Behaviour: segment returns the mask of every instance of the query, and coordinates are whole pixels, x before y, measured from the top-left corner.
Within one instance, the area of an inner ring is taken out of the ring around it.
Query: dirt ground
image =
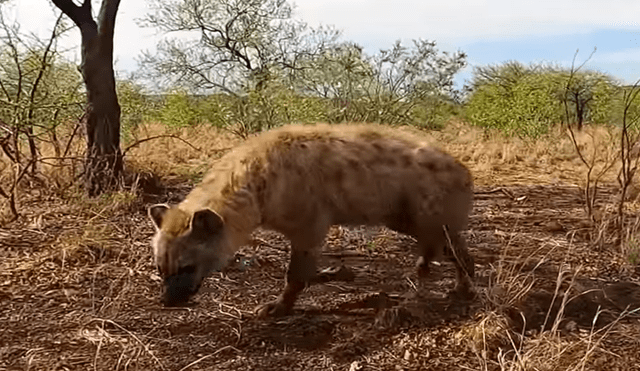
[[[262,321],[253,316],[254,307],[280,294],[288,255],[288,241],[270,231],[257,231],[255,245],[241,249],[236,264],[226,274],[213,273],[190,307],[165,309],[159,304],[160,280],[154,267],[149,242],[153,232],[145,207],[155,201],[177,202],[188,192],[187,185],[168,187],[157,197],[115,197],[93,201],[63,201],[33,193],[21,205],[26,217],[0,231],[0,370],[501,370],[558,370],[575,369],[640,370],[640,324],[638,313],[629,311],[640,306],[640,271],[605,244],[594,248],[594,230],[583,215],[578,188],[567,186],[531,186],[477,187],[475,206],[468,238],[470,249],[476,260],[476,299],[466,303],[445,296],[455,283],[453,264],[445,262],[432,267],[431,277],[419,281],[414,269],[413,240],[380,228],[334,228],[328,236],[322,258],[322,267],[345,267],[356,279],[310,286],[300,297],[292,316]]]

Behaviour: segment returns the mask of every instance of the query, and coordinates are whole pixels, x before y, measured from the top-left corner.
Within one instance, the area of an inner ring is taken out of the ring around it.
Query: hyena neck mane
[[[249,190],[246,186],[226,194],[210,194],[207,189],[201,185],[193,190],[179,206],[190,218],[197,211],[207,208],[219,214],[222,218],[224,222],[224,229],[231,247],[234,251],[250,242],[251,233],[261,224],[262,217],[260,207],[254,193]]]
[[[253,193],[243,188],[242,190],[236,191],[234,195],[226,199],[223,206],[220,211],[221,216],[225,222],[225,227],[232,248],[236,250],[242,246],[250,242],[251,233],[261,224],[262,217],[258,201]]]
[[[260,225],[262,219],[260,206],[258,203],[257,194],[262,183],[256,179],[264,162],[266,146],[257,146],[249,140],[213,163],[211,169],[200,184],[189,193],[185,200],[180,203],[178,207],[191,217],[196,212],[203,209],[209,209],[219,214],[224,221],[225,231],[230,243],[230,247],[235,250],[249,242],[251,232]]]

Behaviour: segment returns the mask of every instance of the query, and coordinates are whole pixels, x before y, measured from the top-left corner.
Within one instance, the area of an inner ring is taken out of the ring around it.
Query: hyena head
[[[156,263],[163,280],[163,288],[162,301],[165,306],[176,306],[186,303],[191,297],[197,293],[204,278],[214,271],[222,270],[234,257],[227,235],[224,221],[220,215],[209,209],[202,209],[190,215],[176,207],[170,207],[164,204],[160,204],[149,207],[148,213],[156,230],[152,243]]]

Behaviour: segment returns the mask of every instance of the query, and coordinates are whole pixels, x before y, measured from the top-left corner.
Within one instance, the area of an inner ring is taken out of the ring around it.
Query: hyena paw
[[[352,282],[355,278],[355,272],[350,268],[343,265],[337,267],[333,267],[327,268],[319,272],[315,277],[313,281],[315,283],[324,283],[328,282],[337,281]]]
[[[449,292],[448,295],[450,298],[455,299],[467,301],[473,300],[476,296],[476,293],[469,284],[457,284],[454,289]]]
[[[419,257],[416,262],[415,266],[419,277],[428,277],[430,274],[429,262],[424,259],[423,257]]]
[[[258,306],[255,310],[256,315],[260,318],[275,317],[279,317],[284,316],[290,314],[292,307],[287,305],[281,301],[278,300],[264,304]]]

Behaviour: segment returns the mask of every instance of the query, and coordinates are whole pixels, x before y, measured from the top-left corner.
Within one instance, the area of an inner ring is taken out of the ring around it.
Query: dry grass
[[[471,167],[479,184],[576,184],[583,185],[587,170],[582,164],[568,135],[559,127],[553,128],[549,134],[534,140],[524,140],[512,137],[506,137],[498,132],[487,132],[463,123],[455,123],[446,128],[443,132],[435,134],[436,138],[449,151]],[[601,168],[615,156],[613,142],[615,130],[603,127],[589,127],[577,134],[577,141],[590,157],[595,153],[596,161],[596,170]],[[606,180],[613,181],[615,174],[615,168],[607,174]]]
[[[423,135],[427,141],[441,147],[459,158],[472,169],[477,184],[498,184],[502,185],[517,184],[570,184],[583,185],[587,169],[582,165],[568,136],[561,128],[555,128],[547,135],[535,140],[527,141],[512,137],[506,137],[498,132],[489,132],[462,122],[454,121],[441,132],[423,132],[408,126],[400,129]],[[157,123],[146,123],[139,126],[133,134],[134,142],[125,147],[127,155],[127,164],[132,170],[148,171],[164,178],[187,177],[197,177],[206,171],[210,162],[242,141],[228,131],[207,126],[201,126],[179,129],[172,129]],[[588,127],[577,135],[577,141],[588,157],[596,156],[596,171],[615,157],[615,142],[617,133],[614,129],[599,127]],[[78,165],[84,155],[83,138],[76,133],[70,147],[67,160],[50,160],[56,156],[53,146],[46,144],[41,147],[42,157],[49,159],[42,162],[42,170],[46,178],[62,185],[71,175],[69,168],[72,163]],[[13,174],[12,167],[6,158],[0,156],[0,184],[11,184]],[[64,149],[73,129],[69,128],[60,132],[60,146]],[[612,182],[615,177],[617,168],[613,168],[603,179]],[[135,144],[136,139],[142,143]]]
[[[134,135],[140,141],[149,138],[156,138],[134,146],[128,152],[127,163],[131,168],[145,171],[149,171],[162,177],[188,176],[205,172],[212,159],[219,157],[233,147],[241,142],[239,138],[228,132],[214,127],[201,126],[177,130],[155,123],[148,123],[138,127]]]
[[[567,304],[583,295],[599,291],[598,289],[587,290],[577,287],[576,281],[579,277],[580,268],[561,270],[557,273],[555,290],[544,298],[536,291],[541,285],[537,280],[544,279],[536,275],[536,269],[550,260],[551,250],[543,254],[541,249],[513,263],[508,259],[509,249],[507,245],[497,265],[492,268],[488,286],[485,292],[483,309],[474,321],[468,323],[459,330],[455,337],[470,348],[475,355],[482,370],[574,370],[597,369],[611,365],[611,358],[615,359],[614,364],[621,364],[624,370],[628,366],[622,358],[624,353],[620,353],[604,344],[612,338],[625,337],[639,330],[638,326],[624,326],[619,323],[631,316],[637,316],[640,308],[623,311],[607,321],[605,325],[596,326],[598,318],[607,310],[600,306],[589,318],[590,323],[582,323],[581,327],[576,324],[574,310]],[[540,310],[545,320],[541,322],[542,316],[536,317],[532,312]],[[526,269],[528,263],[536,263]],[[538,319],[534,324],[526,322]],[[537,296],[536,300],[526,299]],[[513,316],[519,317],[515,322]]]
[[[352,283],[328,283],[310,288],[301,299],[296,314],[280,321],[255,321],[252,309],[280,292],[285,267],[287,244],[279,235],[261,231],[256,235],[260,245],[243,249],[238,270],[210,277],[196,307],[172,310],[160,308],[157,298],[160,280],[153,265],[149,243],[152,232],[144,210],[150,202],[179,200],[206,170],[211,160],[240,142],[227,132],[201,127],[172,132],[157,124],[145,124],[136,135],[140,139],[163,136],[140,144],[127,152],[128,168],[156,174],[170,187],[155,199],[142,198],[136,189],[117,192],[92,200],[83,199],[80,193],[67,192],[62,199],[38,185],[20,184],[21,219],[0,231],[0,369],[143,369],[147,370],[250,369],[432,370],[451,369],[484,370],[615,370],[640,369],[640,326],[637,312],[624,306],[630,302],[640,307],[640,293],[617,283],[637,282],[638,220],[630,222],[623,250],[605,244],[594,250],[594,235],[609,233],[604,216],[599,225],[586,221],[576,185],[583,185],[585,172],[568,137],[558,130],[539,140],[529,142],[490,133],[456,122],[443,131],[425,134],[429,141],[454,154],[471,168],[479,188],[468,242],[476,260],[478,298],[471,304],[448,302],[441,295],[454,279],[450,264],[435,265],[432,279],[420,284],[415,280],[409,239],[383,230],[337,229],[328,237],[325,264],[338,262],[336,256],[353,268],[358,278]],[[610,134],[603,128],[580,134],[578,141],[588,153],[611,159]],[[358,301],[361,296],[389,291],[394,308],[341,309]],[[11,184],[12,171],[6,160],[0,160],[2,185]],[[46,165],[45,176],[65,179],[57,166]],[[602,205],[615,200],[612,188],[604,188]],[[615,168],[604,179],[612,182]]]
[[[409,127],[402,127],[401,130],[418,133],[431,143],[441,147],[459,158],[472,169],[477,184],[498,184],[502,185],[517,184],[583,184],[587,170],[579,160],[569,136],[560,128],[555,128],[547,135],[535,140],[526,141],[518,138],[504,136],[498,132],[491,132],[460,122],[454,121],[441,132],[425,132]],[[209,127],[199,127],[184,129],[178,132],[158,124],[145,124],[139,128],[136,134],[136,138],[146,138],[172,134],[180,136],[185,142],[167,137],[146,142],[130,151],[129,162],[133,167],[152,171],[164,176],[206,171],[212,157],[217,157],[241,141],[228,132]],[[588,156],[596,155],[596,171],[616,155],[614,142],[616,133],[614,129],[599,127],[588,127],[577,135],[577,140]],[[613,181],[616,174],[614,167],[604,178],[608,181]]]

